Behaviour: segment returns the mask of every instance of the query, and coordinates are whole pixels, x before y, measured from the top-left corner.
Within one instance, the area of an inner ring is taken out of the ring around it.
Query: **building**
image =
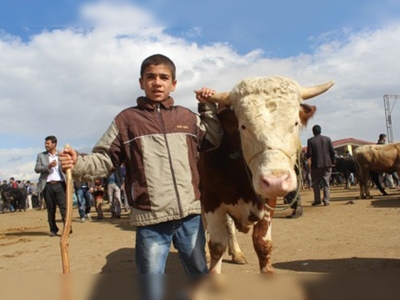
[[[345,138],[347,139],[335,140],[337,141],[332,141],[333,147],[337,152],[338,156],[344,156],[346,152],[347,149],[351,155],[353,155],[353,151],[360,146],[364,145],[368,145],[375,144],[377,143],[357,139],[351,138]]]
[[[353,151],[360,146],[364,145],[368,145],[375,144],[377,143],[357,139],[351,138],[344,138],[346,139],[335,140],[337,141],[332,141],[333,147],[337,152],[338,157],[339,156],[345,156],[346,150],[348,150],[351,155],[353,155]],[[308,147],[303,147],[303,150],[306,151]]]

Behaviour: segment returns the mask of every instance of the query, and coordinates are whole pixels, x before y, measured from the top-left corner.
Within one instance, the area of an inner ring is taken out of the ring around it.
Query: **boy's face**
[[[172,79],[172,75],[170,70],[166,65],[160,64],[162,65],[150,65],[145,71],[142,78],[139,79],[141,89],[144,90],[146,97],[151,100],[157,102],[161,102],[165,100],[169,97],[171,92],[175,90],[177,81]]]

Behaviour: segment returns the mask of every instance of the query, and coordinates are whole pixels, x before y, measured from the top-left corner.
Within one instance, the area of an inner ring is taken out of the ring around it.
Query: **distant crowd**
[[[129,207],[124,187],[124,168],[122,167],[108,178],[102,178],[89,182],[80,183],[75,181],[73,187],[74,188],[73,199],[73,207],[79,208],[80,221],[91,220],[91,210],[93,206],[97,214],[97,219],[102,219],[104,215],[102,205],[107,202],[110,206],[111,216],[115,218],[120,218],[121,214],[121,210],[129,211]],[[37,185],[29,180],[20,180],[12,177],[7,180],[0,180],[0,213],[22,211],[30,209],[38,209],[42,210],[46,209],[46,203],[42,192],[37,192]]]

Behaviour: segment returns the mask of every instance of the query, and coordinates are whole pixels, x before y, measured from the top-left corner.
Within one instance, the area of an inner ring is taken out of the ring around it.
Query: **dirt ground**
[[[273,219],[272,234],[274,245],[272,259],[276,274],[369,274],[382,273],[396,275],[400,275],[400,189],[388,189],[389,196],[381,196],[378,190],[371,190],[374,199],[356,199],[359,192],[358,187],[352,187],[348,190],[340,186],[331,188],[331,205],[312,207],[313,196],[311,190],[301,190],[304,215],[297,219],[288,219],[284,217],[290,213],[289,209],[277,211]],[[112,219],[107,211],[104,220],[80,223],[77,209],[73,209],[73,233],[69,238],[69,256],[72,274],[105,274],[135,273],[135,228],[130,226],[128,213],[124,212],[121,219]],[[24,274],[33,278],[37,275],[54,275],[62,273],[59,237],[49,237],[46,210],[28,210],[24,212],[0,214],[0,276],[18,274]],[[248,262],[244,265],[235,265],[230,263],[230,258],[226,253],[222,269],[225,274],[259,274],[258,262],[252,246],[251,235],[238,233],[239,242]],[[171,274],[183,273],[175,250],[171,249],[166,273]]]

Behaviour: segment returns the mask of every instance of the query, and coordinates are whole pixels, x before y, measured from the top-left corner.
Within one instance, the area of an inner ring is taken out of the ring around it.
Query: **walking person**
[[[375,172],[371,172],[373,176],[377,177],[378,175],[378,179],[380,184],[384,183],[386,187],[387,187],[391,189],[395,188],[395,186],[399,184],[399,179],[396,171],[389,173],[385,173],[376,175]],[[381,133],[378,138],[377,145],[382,145],[386,144],[386,139],[387,135],[383,133]],[[383,191],[378,187],[380,189],[381,193]]]
[[[24,188],[25,188],[27,193],[26,204],[26,209],[33,209],[32,199],[33,191],[32,185],[30,181],[28,180],[25,185]]]
[[[71,168],[74,177],[86,177],[102,176],[107,177],[124,163],[126,169],[125,188],[131,210],[131,223],[136,226],[136,262],[138,274],[152,274],[143,286],[143,299],[161,299],[163,294],[162,277],[152,275],[164,273],[171,242],[178,251],[185,272],[194,275],[208,273],[205,252],[205,234],[201,217],[199,178],[197,167],[198,151],[209,150],[218,147],[222,139],[222,130],[217,115],[217,106],[206,99],[215,92],[207,88],[195,91],[200,116],[181,106],[174,106],[174,100],[170,95],[175,89],[177,84],[175,64],[167,57],[157,53],[145,59],[141,64],[139,84],[145,95],[137,98],[137,106],[126,109],[116,116],[108,130],[98,142],[93,152],[83,157],[78,155],[72,148],[63,150],[62,165],[64,169]],[[152,281],[158,277],[161,281]]]
[[[94,186],[89,190],[91,191],[95,207],[97,214],[97,219],[100,220],[104,217],[102,208],[104,200],[105,191],[102,179],[98,179],[94,180]]]
[[[321,127],[318,125],[314,125],[312,131],[314,136],[307,141],[307,158],[311,158],[311,175],[314,194],[314,202],[311,204],[314,206],[322,204],[320,190],[322,185],[323,195],[323,204],[327,207],[330,203],[330,179],[332,171],[332,167],[335,161],[335,152],[330,138],[326,136],[321,135]]]
[[[48,220],[50,232],[50,236],[56,236],[59,230],[55,220],[56,210],[58,206],[63,223],[65,223],[66,209],[66,185],[59,161],[58,152],[56,148],[57,144],[57,138],[54,136],[49,136],[45,138],[45,151],[37,155],[36,164],[34,169],[36,173],[40,174],[37,186],[37,192],[43,194],[47,209]]]
[[[108,177],[106,182],[107,192],[108,197],[110,206],[111,216],[113,218],[120,218],[121,216],[121,209],[122,205],[121,196],[121,187],[123,182],[123,178],[119,167],[116,171],[109,176]]]
[[[90,221],[91,221],[91,217],[90,213],[92,205],[92,195],[90,191],[89,183],[88,182],[84,182],[74,181],[74,185],[75,193],[77,198],[78,210],[81,222],[85,222],[86,219]]]

